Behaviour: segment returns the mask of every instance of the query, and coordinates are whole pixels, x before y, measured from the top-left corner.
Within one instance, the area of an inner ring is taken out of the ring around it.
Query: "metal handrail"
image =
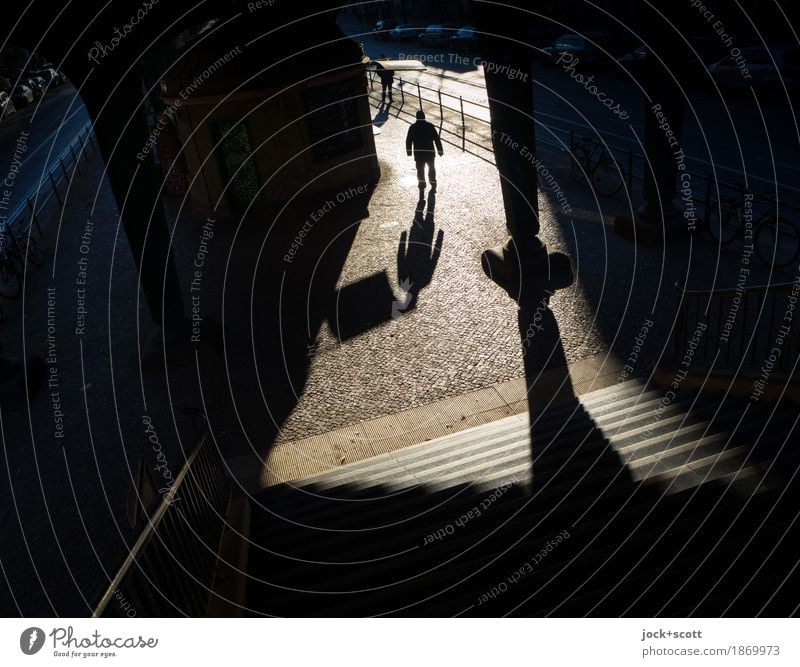
[[[760,285],[705,289],[688,289],[679,282],[675,284],[678,300],[678,309],[669,352],[672,363],[677,367],[682,363],[684,371],[744,378],[760,378],[764,381],[793,379],[800,354],[800,279],[795,281]],[[691,349],[690,363],[686,364],[686,354]],[[789,325],[784,324],[788,315]]]
[[[398,76],[396,80],[400,82],[400,90],[404,100],[404,86],[411,86],[417,88],[420,103],[424,101],[439,107],[442,119],[445,108],[461,117],[461,127],[463,131],[465,118],[482,123],[489,123],[486,119],[464,112],[462,103],[467,103],[488,111],[490,107],[479,102],[463,98],[439,89],[432,88],[418,82],[409,82]],[[630,146],[625,147],[613,144],[605,139],[610,137],[636,145],[632,139],[610,132],[603,132],[604,143],[615,157],[622,156],[617,161],[623,169],[630,191],[633,187],[633,181],[642,182],[644,178],[643,171],[647,163],[645,156],[637,152]],[[691,176],[704,182],[703,186],[698,189],[695,199],[706,207],[717,198],[712,194],[713,186],[734,190],[742,190],[736,184],[724,182],[709,174],[687,170]],[[575,130],[567,130],[557,127],[546,126],[551,133],[564,135],[565,141],[560,143],[537,136],[537,143],[562,151],[567,150],[565,146],[572,147],[574,140]],[[441,96],[451,98],[459,104],[460,108],[444,107],[441,102]],[[741,171],[722,165],[716,165],[716,168],[734,173],[740,177],[745,176]],[[782,200],[781,206],[800,213],[800,207]],[[773,183],[769,179],[747,174],[749,179],[766,183]],[[438,99],[429,99],[421,95],[422,89],[436,94]],[[800,194],[800,189],[782,183],[781,188]],[[582,123],[566,120],[577,127],[586,128]],[[369,73],[371,91],[374,84],[373,73]],[[469,142],[485,150],[492,150],[475,142]],[[462,150],[475,154],[466,150],[464,143],[471,141],[467,138],[462,144]],[[550,114],[539,113],[546,117],[557,118]],[[484,159],[482,155],[476,156]]]
[[[704,289],[700,290],[696,289],[687,289],[680,281],[675,284],[675,288],[680,292],[686,295],[697,296],[710,296],[736,293],[740,288],[734,287],[722,288]],[[784,290],[791,287],[795,284],[791,282],[784,282],[780,283],[773,283],[769,284],[748,286],[745,290],[755,292],[766,292],[772,290]]]
[[[224,528],[227,509],[231,494],[220,452],[208,434],[204,433],[160,503],[149,518],[119,569],[106,588],[93,612],[92,617],[153,616],[205,616],[211,595],[211,587]]]
[[[0,228],[3,232],[14,227],[24,214],[30,215],[40,237],[42,233],[39,225],[37,210],[41,211],[54,195],[61,206],[63,202],[57,187],[67,179],[67,169],[71,169],[77,166],[82,155],[87,155],[84,149],[88,141],[94,149],[93,130],[91,122],[87,122],[74,138],[60,154],[53,159],[45,171],[51,188],[43,198],[37,199],[35,209],[33,200],[44,192],[42,185],[45,178],[40,178],[38,182],[26,191],[12,210]],[[66,167],[63,162],[68,159],[72,159],[72,165]],[[76,145],[80,146],[76,156],[75,149]],[[22,231],[27,231],[27,227]]]

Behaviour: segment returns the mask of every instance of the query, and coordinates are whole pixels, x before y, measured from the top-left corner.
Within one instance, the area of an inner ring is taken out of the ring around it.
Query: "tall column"
[[[139,275],[139,282],[154,322],[161,327],[164,339],[189,341],[190,327],[186,317],[170,242],[170,233],[160,195],[161,175],[151,159],[139,160],[136,154],[141,153],[149,135],[141,73],[141,62],[149,56],[140,57],[140,67],[132,68],[112,93],[110,82],[117,83],[125,66],[139,55],[132,47],[129,53],[120,53],[118,58],[109,57],[101,61],[91,76],[92,85],[82,87],[81,94],[93,123],[97,143],[106,163],[107,176],[120,212],[120,217]]]
[[[622,215],[615,222],[615,228],[622,235],[647,243],[662,241],[684,229],[682,211],[675,203],[678,165],[682,160],[681,141],[684,111],[684,92],[680,85],[682,74],[687,70],[687,47],[681,45],[679,37],[686,8],[670,7],[670,0],[654,0],[651,4],[644,3],[638,10],[637,31],[649,51],[639,83],[644,91],[644,178],[642,194],[644,200],[637,210],[634,219]]]
[[[484,270],[489,277],[507,290],[512,297],[519,300],[523,283],[529,278],[537,281],[552,280],[554,267],[548,258],[546,248],[539,238],[538,182],[536,164],[532,51],[528,45],[532,16],[524,11],[527,4],[520,0],[502,4],[475,1],[472,5],[477,30],[481,40],[483,58],[490,64],[484,70],[489,103],[494,154],[500,176],[508,239],[500,246],[486,250],[481,257]],[[560,255],[557,267],[564,275],[559,279],[569,285],[571,272]]]

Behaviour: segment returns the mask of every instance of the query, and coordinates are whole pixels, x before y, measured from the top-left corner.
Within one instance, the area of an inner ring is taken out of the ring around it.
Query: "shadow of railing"
[[[141,533],[94,609],[93,617],[145,617],[205,616],[211,597],[211,590],[230,497],[230,489],[220,451],[208,434],[204,434],[170,487],[145,522]]]

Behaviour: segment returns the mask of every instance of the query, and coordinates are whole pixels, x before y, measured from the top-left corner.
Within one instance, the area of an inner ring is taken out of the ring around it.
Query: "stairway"
[[[789,615],[800,602],[797,541],[800,537],[798,484],[797,407],[779,404],[755,404],[711,394],[679,393],[673,398],[662,390],[634,380],[536,410],[530,424],[528,415],[515,416],[346,466],[299,482],[271,486],[252,498],[246,613],[256,615],[301,616],[442,616],[465,615],[648,616]]]

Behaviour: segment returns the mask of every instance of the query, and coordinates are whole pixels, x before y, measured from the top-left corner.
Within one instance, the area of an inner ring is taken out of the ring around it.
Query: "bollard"
[[[461,121],[462,137],[462,151],[465,151],[465,121],[463,103],[463,97],[459,96],[460,104]]]

